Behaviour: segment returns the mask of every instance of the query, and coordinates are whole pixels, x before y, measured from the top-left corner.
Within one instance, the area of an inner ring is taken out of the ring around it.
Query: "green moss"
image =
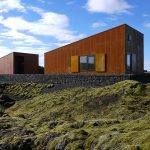
[[[20,98],[18,97],[24,98],[22,97],[26,98],[29,98],[37,96],[43,93],[43,90],[48,88],[52,88],[53,86],[53,84],[45,84],[29,83],[19,83],[17,84],[3,84],[0,86],[0,90],[1,89],[3,94],[6,94],[17,97]]]
[[[15,132],[17,132],[17,139],[23,139],[22,135],[26,135],[30,136],[37,141],[41,141],[37,145],[38,149],[47,148],[51,150],[55,149],[61,145],[68,149],[74,150],[75,149],[113,149],[117,150],[124,149],[138,149],[147,150],[150,145],[150,119],[149,115],[150,109],[149,101],[150,93],[150,84],[142,85],[141,83],[134,81],[123,81],[110,86],[107,86],[103,88],[73,88],[45,94],[41,94],[43,89],[52,85],[27,84],[19,85],[5,85],[5,93],[18,95],[35,97],[27,100],[18,101],[11,107],[4,111],[9,115],[10,122],[14,124],[6,135],[3,135],[3,141],[0,140],[1,144],[7,141],[13,141],[14,144],[13,136],[7,136],[11,135]],[[18,134],[18,128],[25,132]],[[51,127],[53,123],[58,123],[53,127]],[[29,133],[33,131],[34,135]],[[16,91],[22,92],[20,94]]]

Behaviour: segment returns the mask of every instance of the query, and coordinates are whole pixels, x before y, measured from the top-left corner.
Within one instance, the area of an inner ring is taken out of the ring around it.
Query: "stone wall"
[[[104,86],[113,84],[120,81],[127,80],[135,80],[139,81],[143,83],[150,83],[150,74],[138,75],[131,75],[127,74],[123,75],[45,75],[39,74],[35,75],[24,74],[26,75],[0,75],[0,83],[31,83],[29,82],[36,83],[50,83],[54,85],[53,91],[65,88],[74,87],[102,87]]]
[[[3,83],[27,83],[31,82],[40,83],[51,83],[55,85],[55,86],[68,87],[73,86],[71,87],[82,86],[90,86],[94,87],[99,86],[104,86],[113,84],[117,82],[125,80],[129,80],[133,78],[133,75],[39,75],[31,75],[25,74],[27,75],[0,75],[0,82]]]

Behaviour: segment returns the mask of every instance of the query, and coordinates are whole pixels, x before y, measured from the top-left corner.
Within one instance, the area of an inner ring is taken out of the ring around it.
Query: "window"
[[[88,70],[91,71],[95,71],[95,57],[93,56],[89,56],[88,59]]]
[[[95,71],[95,56],[80,56],[80,71]]]
[[[128,42],[132,41],[132,37],[129,33],[128,38]]]
[[[87,71],[87,67],[88,69],[87,64],[87,56],[81,56],[80,59],[80,71]]]
[[[132,63],[131,65],[132,61],[132,55],[131,54],[127,54],[127,70],[130,71],[131,71],[131,67]]]
[[[129,71],[136,72],[136,54],[132,54],[134,53],[130,54],[127,54],[127,70]]]

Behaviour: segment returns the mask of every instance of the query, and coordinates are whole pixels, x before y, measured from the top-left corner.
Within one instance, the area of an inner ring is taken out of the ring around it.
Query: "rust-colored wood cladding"
[[[105,60],[106,56],[105,54],[96,54],[96,72],[105,72],[106,70],[106,58]]]
[[[15,62],[15,57],[19,56],[23,56],[24,58],[24,74],[38,74],[39,73],[38,66],[38,55],[34,54],[22,53],[14,53],[14,64]],[[15,74],[15,69],[14,72]]]
[[[108,74],[124,74],[125,72],[125,24],[121,26],[117,27],[95,35],[84,39],[73,43],[62,47],[52,51],[45,53],[45,74],[70,74],[71,72],[71,56],[95,55],[98,53],[102,53],[107,55],[106,61],[106,68],[105,72],[95,72],[97,71],[91,72],[80,72],[78,73],[85,74],[95,74],[99,73]]]
[[[39,73],[38,68],[38,55],[34,54],[21,53],[15,52],[10,54],[9,54],[1,58],[0,59],[0,74],[15,74],[16,70],[15,69],[15,61],[17,56],[23,56],[24,60],[24,65],[23,63],[24,69],[24,74],[37,74]]]
[[[89,37],[70,44],[51,51],[45,53],[45,74],[70,74],[72,73],[71,66],[71,57],[73,56],[77,56],[92,55],[96,56],[96,54],[105,54],[105,65],[103,60],[100,61],[103,63],[103,67],[93,72],[89,71],[90,72],[79,72],[77,73],[84,74],[99,74],[97,73],[104,74],[125,74],[126,72],[126,26],[128,25],[122,25],[106,31],[105,31],[95,35]],[[101,65],[99,64],[97,63],[97,65]]]
[[[78,73],[79,71],[79,57],[77,56],[71,56],[71,72],[74,73]]]
[[[0,59],[0,74],[13,74],[13,69],[14,71],[13,64],[13,53],[9,54],[1,58]]]

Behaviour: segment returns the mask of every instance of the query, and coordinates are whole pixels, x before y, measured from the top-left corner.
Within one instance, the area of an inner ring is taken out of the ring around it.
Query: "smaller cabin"
[[[1,58],[0,59],[0,74],[37,74],[39,73],[38,62],[38,57],[40,57],[36,54],[22,53],[16,52],[12,52],[14,53],[11,53]]]

